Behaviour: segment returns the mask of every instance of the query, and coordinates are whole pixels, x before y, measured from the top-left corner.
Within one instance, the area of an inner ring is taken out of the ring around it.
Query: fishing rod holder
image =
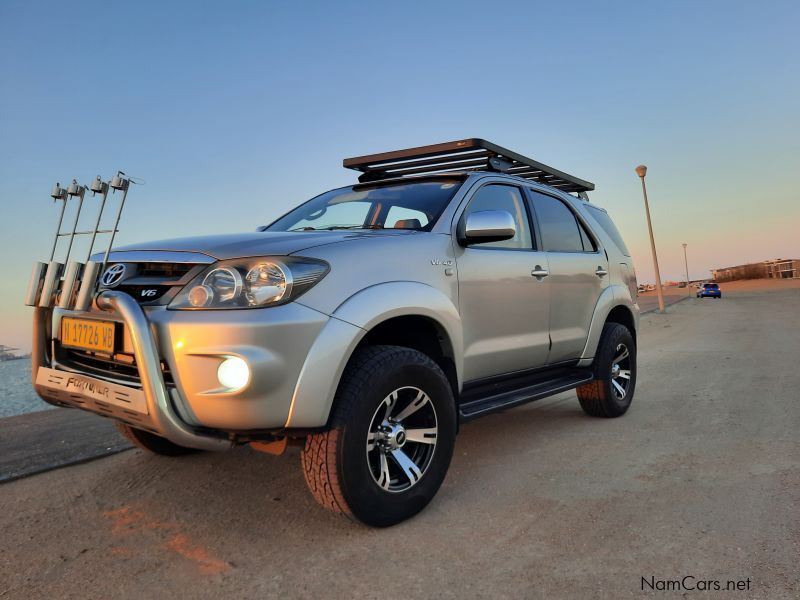
[[[75,179],[65,188],[57,182],[49,194],[55,203],[61,202],[58,221],[48,262],[36,262],[33,267],[25,297],[25,305],[49,308],[56,305],[65,310],[88,311],[95,297],[99,275],[105,269],[118,227],[131,181],[121,170],[107,182],[98,175],[88,187],[80,184]],[[100,195],[100,204],[93,227],[79,230],[78,226],[87,190],[94,196]],[[121,195],[112,227],[100,229],[110,190],[113,194],[119,191]],[[79,236],[90,236],[89,249],[84,261],[70,260],[74,239]],[[91,260],[97,236],[108,233],[109,238],[102,262]],[[68,203],[77,204],[74,220],[70,231],[62,231],[65,211]],[[68,243],[64,257],[60,260],[56,258],[59,241],[67,237]]]

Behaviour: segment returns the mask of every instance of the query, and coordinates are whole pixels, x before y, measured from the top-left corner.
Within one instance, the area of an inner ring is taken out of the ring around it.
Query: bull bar
[[[205,450],[225,450],[233,445],[230,440],[199,434],[186,425],[173,408],[161,369],[158,348],[144,311],[132,297],[122,292],[108,290],[100,293],[96,299],[96,306],[102,310],[116,313],[123,321],[130,336],[148,412],[149,424],[161,435],[176,444],[187,447]],[[43,308],[37,308],[34,323],[34,345],[32,355],[32,373],[35,384],[39,367],[46,367],[47,328],[46,323],[48,312]]]

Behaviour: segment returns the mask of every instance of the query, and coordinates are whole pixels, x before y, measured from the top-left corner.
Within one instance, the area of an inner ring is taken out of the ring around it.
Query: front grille
[[[117,381],[139,386],[141,381],[134,356],[123,354],[106,355],[82,350],[57,348],[58,363],[64,366],[94,377],[111,379]],[[173,377],[168,365],[163,361],[161,361],[162,374],[166,385],[170,386],[174,385]]]
[[[122,280],[112,288],[126,293],[135,299],[140,305],[166,305],[174,298],[177,293],[205,268],[206,264],[157,262],[124,262],[111,265],[122,264],[126,267]],[[101,289],[107,289],[101,285]]]
[[[151,263],[146,262],[142,263],[136,263],[137,267],[137,276],[142,277],[150,277],[172,279],[179,279],[191,271],[196,265],[184,263]]]

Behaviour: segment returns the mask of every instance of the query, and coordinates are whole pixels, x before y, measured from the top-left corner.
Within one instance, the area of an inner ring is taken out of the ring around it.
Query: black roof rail
[[[480,138],[467,139],[364,156],[343,159],[343,167],[363,172],[358,181],[365,182],[411,175],[469,171],[488,171],[501,172],[538,182],[564,191],[582,194],[595,189],[594,184],[553,168]]]

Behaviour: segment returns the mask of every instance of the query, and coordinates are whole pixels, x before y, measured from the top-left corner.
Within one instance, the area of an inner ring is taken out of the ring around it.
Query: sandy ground
[[[695,297],[695,291],[685,288],[664,288],[664,299],[665,307],[668,307],[687,298]],[[653,292],[645,292],[639,295],[637,300],[642,314],[655,311],[659,309],[657,294],[654,290]]]
[[[800,289],[800,278],[793,279],[767,279],[745,280],[729,282],[724,282],[719,284],[720,288],[724,294],[728,292],[732,293],[766,291],[784,291]],[[663,288],[665,296],[679,296],[688,295],[694,298],[698,289],[693,287],[683,288],[669,286]],[[647,299],[656,298],[656,291],[643,292],[639,295],[640,299]]]
[[[65,466],[98,458],[132,448],[131,444],[119,434],[112,420],[103,418],[86,411],[53,407],[53,410],[46,410],[0,419],[0,483]],[[38,402],[45,404],[42,400],[37,398]]]
[[[456,598],[614,598],[680,595],[642,590],[642,578],[681,579],[749,580],[749,591],[687,594],[694,597],[796,598],[800,587],[800,447],[798,443],[800,371],[800,285],[723,287],[724,300],[688,300],[641,320],[638,394],[628,415],[614,421],[584,417],[572,392],[472,422],[462,428],[450,472],[436,500],[417,518],[388,530],[372,530],[319,510],[306,491],[295,450],[280,458],[246,450],[168,459],[132,451],[0,485],[0,598],[218,598],[222,597],[341,598],[365,597]]]

